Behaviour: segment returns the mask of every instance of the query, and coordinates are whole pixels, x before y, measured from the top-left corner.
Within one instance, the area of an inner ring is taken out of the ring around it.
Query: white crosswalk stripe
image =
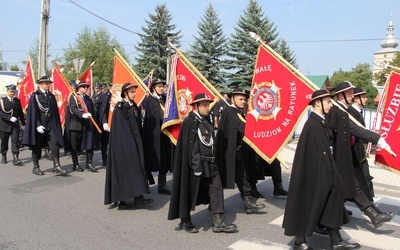
[[[342,227],[341,234],[344,239],[351,239],[352,242],[357,242],[363,247],[392,250],[400,249],[400,238],[390,236],[386,234],[372,232],[362,227],[346,227],[346,225]],[[291,247],[285,244],[261,240],[256,239],[253,241],[248,241],[242,240],[235,243],[228,247],[228,249],[238,250],[241,249],[254,249],[256,250],[273,249],[279,250],[284,249],[291,249]],[[380,195],[374,198],[377,205],[388,205],[396,207],[400,207],[400,199],[395,197]],[[369,218],[362,213],[356,206],[352,206],[350,202],[348,206],[347,203],[345,208],[353,212],[352,218],[367,220],[369,224]],[[396,215],[390,222],[386,223],[382,227],[388,226],[393,227],[400,227],[400,216]],[[281,227],[283,219],[283,214],[269,223],[269,225],[274,225]]]

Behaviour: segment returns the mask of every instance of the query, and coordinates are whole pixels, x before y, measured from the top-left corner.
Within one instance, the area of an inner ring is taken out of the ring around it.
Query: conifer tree
[[[150,20],[145,20],[147,27],[142,26],[143,33],[139,34],[140,40],[135,48],[137,49],[138,55],[136,58],[136,64],[134,68],[140,77],[144,77],[152,70],[154,70],[153,78],[159,78],[165,80],[167,79],[167,58],[171,52],[167,50],[168,38],[175,45],[179,47],[181,35],[180,36],[181,31],[175,31],[176,25],[171,23],[172,18],[165,4],[161,5],[157,5],[155,9],[155,14],[149,14]]]
[[[245,11],[240,17],[235,28],[235,32],[231,37],[228,53],[229,59],[225,61],[225,68],[230,72],[226,75],[230,80],[229,86],[233,88],[238,87],[245,89],[249,89],[251,85],[256,57],[259,45],[259,43],[249,36],[249,32],[251,31],[257,34],[270,46],[275,50],[278,50],[279,44],[277,28],[274,24],[264,13],[261,6],[258,4],[257,0],[250,0]],[[286,47],[280,48],[286,53]]]
[[[279,39],[277,48],[276,52],[279,54],[287,61],[293,66],[297,68],[298,66],[296,62],[296,59],[294,55],[293,51],[291,51],[287,44],[287,42],[283,39]]]
[[[224,36],[221,22],[211,3],[210,3],[206,10],[204,15],[198,25],[198,36],[195,36],[195,41],[189,52],[190,59],[200,72],[220,91],[224,92],[228,90],[223,77],[221,59],[226,53],[226,48],[227,44],[225,34]]]

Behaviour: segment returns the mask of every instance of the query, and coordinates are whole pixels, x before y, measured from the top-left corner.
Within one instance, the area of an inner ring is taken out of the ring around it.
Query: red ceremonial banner
[[[20,99],[22,108],[25,111],[29,103],[30,98],[32,94],[35,90],[35,80],[30,57],[28,55],[28,59],[22,81],[20,87],[18,97]]]
[[[175,145],[179,135],[180,126],[183,121],[188,115],[192,108],[190,104],[195,96],[200,93],[204,93],[214,100],[219,99],[213,92],[193,71],[190,67],[178,54],[172,56],[171,75],[170,77],[169,90],[167,94],[166,101],[163,125],[162,126],[162,130],[171,140]]]
[[[60,121],[62,127],[65,123],[65,113],[66,105],[68,101],[68,98],[70,93],[69,82],[67,82],[65,77],[58,66],[54,65],[54,66],[51,72],[52,76],[53,83],[52,87],[52,91],[55,96],[57,104],[60,117]],[[54,61],[53,64],[55,64]]]
[[[264,159],[270,163],[276,158],[287,142],[291,138],[298,123],[307,110],[308,103],[312,94],[316,88],[311,82],[268,46],[264,44],[259,47],[253,78],[252,86],[250,92],[249,107],[246,119],[245,136],[244,140]]]
[[[138,81],[134,75],[134,71],[120,55],[116,51],[116,55],[114,56],[114,60],[113,77],[111,90],[110,90],[112,94],[111,98],[109,114],[108,119],[108,124],[111,129],[111,124],[113,111],[117,102],[121,100],[121,97],[120,97],[122,85],[128,82],[137,85],[136,91],[135,102],[139,106],[145,97],[146,91]]]
[[[400,103],[400,74],[392,71],[390,75],[389,85],[386,89],[386,98],[384,101],[383,112],[379,132],[382,138],[384,138],[390,146],[392,150],[395,154],[400,154],[400,142],[399,138],[400,132],[400,115],[398,114]],[[376,153],[375,161],[388,167],[395,170],[400,171],[400,161],[397,156],[393,156],[388,152],[386,150],[377,148]]]

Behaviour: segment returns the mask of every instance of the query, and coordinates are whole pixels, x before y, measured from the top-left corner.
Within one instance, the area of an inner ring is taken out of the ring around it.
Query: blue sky
[[[350,70],[359,63],[372,63],[373,53],[381,49],[380,44],[384,37],[392,13],[396,38],[400,40],[400,0],[333,0],[329,1],[319,0],[300,1],[292,0],[258,0],[268,18],[276,25],[280,38],[284,38],[295,54],[300,71],[304,74],[318,75],[323,74],[330,75],[337,70]],[[149,20],[148,13],[154,13],[155,6],[165,3],[173,18],[172,21],[183,34],[181,50],[185,50],[194,40],[193,36],[197,36],[197,25],[204,14],[206,8],[211,1],[223,24],[224,32],[228,38],[233,33],[238,19],[248,4],[248,0],[163,0],[72,0],[83,7],[108,20],[135,32],[141,32],[141,26],[145,25],[145,19]],[[16,64],[21,68],[26,67],[20,62],[27,59],[27,52],[39,36],[41,0],[3,0],[0,9],[1,26],[0,31],[0,51],[3,56],[3,60],[11,65]],[[86,24],[96,30],[101,25],[105,25],[110,33],[123,45],[132,62],[136,52],[133,45],[137,44],[138,36],[111,25],[88,13],[66,0],[50,0],[49,51],[53,58],[63,54],[63,49],[74,42],[77,35]],[[363,39],[365,41],[347,41]]]

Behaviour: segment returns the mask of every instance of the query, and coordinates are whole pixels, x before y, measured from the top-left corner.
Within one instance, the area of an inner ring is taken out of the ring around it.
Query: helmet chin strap
[[[363,108],[365,105],[364,106],[363,102],[361,98],[361,95],[357,96],[359,97],[360,103]]]
[[[321,98],[319,99],[321,103],[322,111],[322,112],[325,117],[326,114],[324,109],[323,98]]]
[[[347,99],[345,93],[346,92],[342,92],[343,97],[347,105],[351,105],[350,104]]]

